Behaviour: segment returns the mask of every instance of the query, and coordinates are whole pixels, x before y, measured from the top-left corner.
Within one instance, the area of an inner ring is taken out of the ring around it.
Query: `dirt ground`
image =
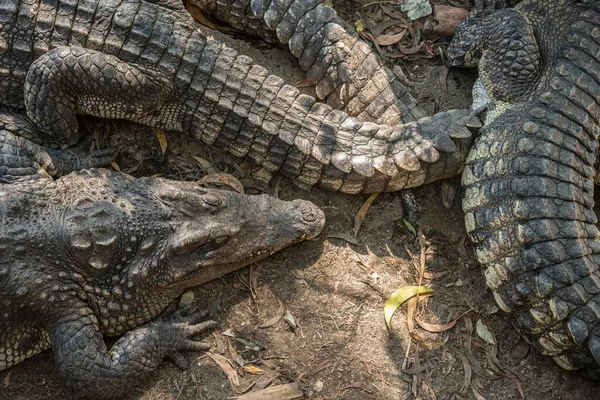
[[[389,293],[404,286],[418,284],[421,246],[405,226],[400,198],[397,193],[380,194],[369,210],[354,244],[329,235],[353,234],[354,216],[368,196],[302,190],[283,177],[279,187],[279,197],[286,199],[300,198],[312,201],[323,209],[328,220],[324,233],[316,240],[295,245],[263,261],[192,290],[198,307],[220,298],[217,315],[218,327],[204,339],[213,346],[212,351],[229,359],[236,368],[240,383],[234,388],[221,368],[204,353],[186,353],[189,368],[181,371],[168,361],[124,398],[143,400],[176,399],[228,399],[271,381],[275,384],[297,382],[308,399],[519,399],[523,396],[528,399],[596,399],[597,384],[559,368],[549,359],[534,353],[511,324],[509,316],[499,311],[483,281],[482,272],[474,258],[471,243],[466,239],[457,179],[450,180],[443,189],[458,188],[449,210],[443,205],[442,183],[433,184],[414,190],[420,207],[419,225],[427,240],[424,285],[435,290],[435,295],[418,303],[416,317],[429,324],[444,324],[457,319],[455,326],[441,333],[429,333],[415,324],[412,340],[408,329],[405,304],[396,314],[389,333],[383,320],[383,305]],[[243,165],[184,137],[167,133],[168,150],[164,159],[152,130],[125,122],[100,123],[92,120],[86,126],[114,132],[110,142],[122,149],[117,161],[122,169],[138,176],[158,173],[177,179],[198,179],[204,173],[192,156],[214,161],[224,172],[236,170],[228,165]],[[440,58],[399,64],[412,84],[411,90],[428,113],[440,109],[468,107],[474,74],[467,71],[450,71],[447,80],[447,94],[439,82]],[[51,352],[46,352],[0,373],[0,399],[69,399],[75,396],[65,391],[53,367]],[[247,38],[236,39],[214,32],[214,36],[293,83],[303,79],[291,55]],[[342,16],[352,22],[359,7],[353,2],[336,2]],[[494,334],[497,345],[486,344],[478,335],[475,328],[479,320]],[[284,311],[291,314],[297,326],[294,332],[282,318],[268,328],[258,328]],[[243,369],[234,360],[236,353],[249,363]]]

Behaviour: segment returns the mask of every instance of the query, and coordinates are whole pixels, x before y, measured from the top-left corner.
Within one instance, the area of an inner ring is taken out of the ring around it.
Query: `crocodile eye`
[[[212,212],[216,212],[224,208],[225,207],[225,203],[222,198],[219,197],[213,194],[207,194],[202,198],[203,204],[204,207],[208,210]]]
[[[221,245],[225,243],[228,239],[228,236],[220,236],[215,239],[214,242],[217,245]]]

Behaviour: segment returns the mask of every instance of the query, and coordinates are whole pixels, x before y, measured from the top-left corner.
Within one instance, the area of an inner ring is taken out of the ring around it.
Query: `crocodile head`
[[[83,299],[101,314],[109,315],[104,329],[108,334],[121,332],[128,328],[109,321],[125,317],[128,327],[156,316],[186,288],[206,282],[265,257],[295,242],[315,237],[324,227],[324,215],[314,204],[301,200],[285,201],[267,196],[249,196],[230,191],[201,188],[193,182],[181,182],[158,178],[134,179],[124,174],[99,169],[73,173],[38,188],[19,184],[11,185],[0,204],[0,218],[12,222],[0,230],[0,238],[9,254],[5,254],[13,267],[16,280],[14,286],[47,293],[56,286],[63,296]],[[64,292],[60,289],[65,282],[71,282],[72,291]]]
[[[266,195],[250,196],[224,190],[211,190],[200,188],[193,183],[185,184],[160,180],[153,183],[150,192],[170,209],[168,225],[172,229],[163,249],[165,272],[161,284],[171,288],[184,288],[211,280],[227,273],[264,258],[287,246],[305,239],[313,238],[321,232],[325,221],[323,212],[311,203],[303,200],[285,201]]]
[[[481,32],[480,31],[481,22],[485,17],[483,13],[472,13],[459,25],[451,42],[446,51],[448,67],[465,67],[472,68],[477,67],[483,51]]]
[[[78,195],[69,204],[64,215],[64,233],[68,253],[72,254],[79,266],[98,276],[121,274],[136,280],[149,280],[140,286],[154,285],[165,288],[185,288],[211,280],[271,254],[293,243],[316,236],[324,226],[324,214],[311,203],[302,200],[284,201],[266,195],[250,196],[231,191],[202,188],[192,182],[181,182],[158,178],[131,179],[124,175],[100,170],[94,170],[70,175],[62,179],[62,185],[78,187]],[[78,181],[69,184],[68,179]]]

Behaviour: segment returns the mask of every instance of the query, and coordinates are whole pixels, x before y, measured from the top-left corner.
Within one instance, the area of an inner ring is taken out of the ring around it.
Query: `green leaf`
[[[389,330],[391,330],[391,320],[396,310],[405,302],[411,298],[417,295],[426,294],[432,294],[435,292],[433,290],[422,286],[407,286],[394,291],[391,295],[386,301],[384,307],[384,316],[386,324]]]
[[[413,236],[417,237],[417,232],[415,228],[413,226],[408,220],[404,219],[403,220],[403,221],[406,227],[413,235]]]
[[[401,6],[401,11],[407,12],[407,16],[412,20],[415,20],[431,14],[432,12],[432,8],[429,0],[409,0]]]

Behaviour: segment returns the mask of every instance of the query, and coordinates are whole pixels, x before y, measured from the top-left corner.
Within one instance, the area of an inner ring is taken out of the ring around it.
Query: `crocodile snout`
[[[298,211],[298,217],[297,221],[299,229],[306,235],[305,239],[310,239],[316,237],[323,230],[325,222],[325,218],[324,214],[317,206],[310,202],[302,200],[293,200]]]

